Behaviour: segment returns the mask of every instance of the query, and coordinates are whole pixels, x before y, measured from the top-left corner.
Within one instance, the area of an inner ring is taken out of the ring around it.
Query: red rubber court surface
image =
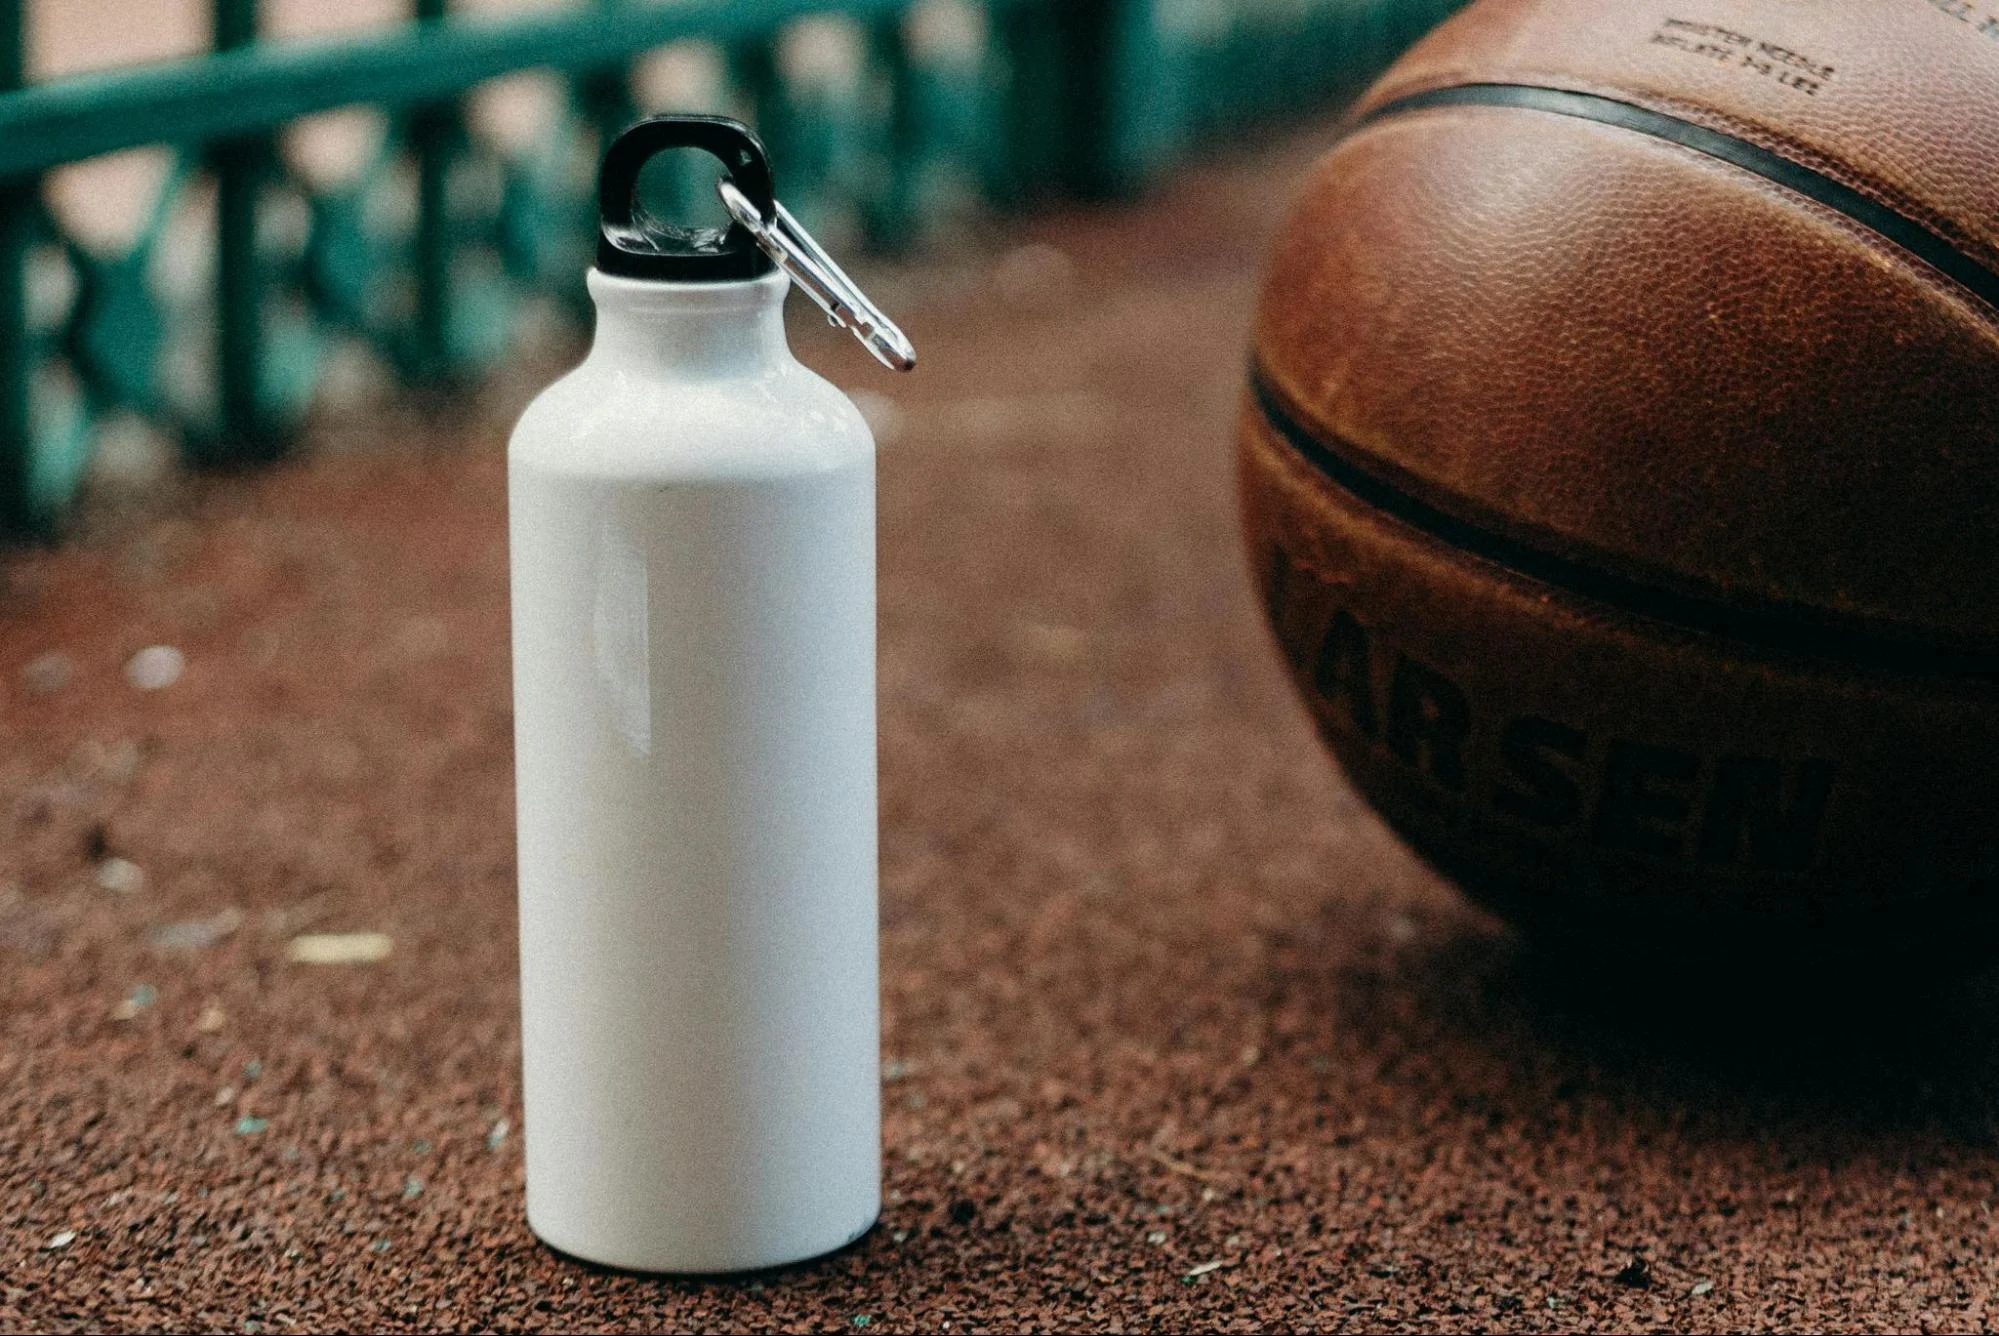
[[[1970,984],[1857,1020],[1606,1007],[1473,911],[1386,835],[1323,756],[1267,645],[1234,538],[1231,428],[1261,250],[1315,144],[1295,141],[1244,163],[1188,173],[1146,205],[1046,219],[983,248],[868,276],[925,354],[918,376],[892,381],[841,336],[799,319],[802,352],[871,400],[881,430],[883,883],[887,1206],[879,1228],[848,1253],[795,1271],[739,1280],[662,1280],[590,1271],[543,1250],[523,1224],[516,1008],[503,440],[515,410],[557,364],[541,361],[483,396],[326,428],[302,460],[253,477],[198,481],[143,509],[102,508],[70,545],[0,562],[0,1327],[247,1330],[421,1328],[920,1330],[1187,1329],[1973,1328],[1990,1322],[1999,1144],[1992,989]],[[300,936],[381,933],[389,954],[361,964],[293,961]]]

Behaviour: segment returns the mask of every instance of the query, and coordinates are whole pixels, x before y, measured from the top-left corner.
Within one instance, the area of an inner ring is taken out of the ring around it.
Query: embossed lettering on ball
[[[1692,946],[1777,964],[1934,965],[1988,955],[1999,936],[1999,2],[1919,0],[1480,0],[1422,41],[1368,93],[1307,184],[1268,269],[1239,438],[1244,531],[1276,638],[1320,731],[1358,787],[1412,846],[1480,899],[1532,928],[1664,956]]]

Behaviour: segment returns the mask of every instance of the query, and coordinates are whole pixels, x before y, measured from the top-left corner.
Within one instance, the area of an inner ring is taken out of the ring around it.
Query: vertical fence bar
[[[732,44],[726,53],[730,80],[747,105],[748,118],[767,147],[772,161],[781,167],[790,157],[787,144],[786,99],[779,66],[777,34],[768,34]]]
[[[217,143],[210,153],[217,185],[217,430],[211,438],[189,441],[199,463],[214,465],[268,460],[277,454],[277,439],[263,411],[264,334],[262,314],[262,277],[257,242],[257,199],[267,155],[267,142],[260,137]],[[212,0],[212,35],[216,51],[250,46],[258,37],[258,0]]]
[[[27,326],[25,274],[36,200],[36,183],[32,181],[0,182],[0,524],[10,535],[26,535],[41,529],[48,522],[34,490],[34,442],[29,404],[32,353]],[[0,90],[12,91],[24,86],[24,0],[0,0]]]
[[[998,111],[998,150],[988,175],[987,191],[995,204],[1006,209],[1022,209],[1051,192],[1054,182],[1067,73],[1064,48],[1059,35],[1060,17],[1050,0],[991,0],[988,6],[989,57],[1000,60],[1005,97]]]
[[[632,121],[632,80],[629,69],[619,64],[607,70],[593,70],[575,82],[578,102],[598,130],[600,156]],[[615,10],[627,0],[598,0],[598,9]]]
[[[918,107],[905,10],[877,17],[868,28],[869,65],[873,76],[883,81],[882,132],[878,140],[884,168],[877,182],[875,196],[864,203],[863,215],[864,237],[871,248],[888,254],[905,249],[913,242],[918,226],[916,197],[923,157],[922,128]]]
[[[1164,161],[1178,150],[1181,130],[1178,86],[1182,72],[1178,52],[1168,50],[1161,38],[1155,0],[1096,0],[1092,3],[1064,6],[1073,24],[1066,36],[1072,51],[1070,62],[1080,85],[1073,95],[1072,114],[1085,128],[1082,160],[1070,167],[1076,193],[1095,198],[1133,198],[1148,185]]]
[[[628,67],[623,64],[591,71],[578,78],[576,85],[578,104],[598,131],[600,156],[615,138],[636,116]],[[606,10],[618,8],[626,0],[598,0],[599,7]]]
[[[417,215],[412,256],[416,298],[413,369],[419,378],[435,380],[449,376],[453,368],[451,333],[452,288],[451,283],[452,246],[449,193],[449,175],[457,128],[457,108],[449,103],[429,103],[411,110],[409,129],[417,170]],[[416,0],[414,16],[420,24],[436,23],[445,17],[448,0]]]
[[[618,134],[634,120],[639,112],[633,93],[632,64],[628,61],[579,73],[570,84],[571,103],[591,125],[597,134],[596,155],[600,160]],[[564,297],[587,323],[592,317],[592,308],[582,277],[572,272],[565,280]],[[593,229],[587,234],[594,240],[595,200],[591,199],[575,216],[578,224],[590,219]],[[627,0],[597,0],[598,9],[609,10],[618,8]],[[585,253],[594,258],[594,244]]]
[[[998,203],[1017,209],[1054,194],[1096,199],[1126,194],[1141,184],[1156,151],[1146,139],[1165,128],[1151,108],[1152,85],[1161,74],[1148,66],[1153,53],[1154,18],[1149,0],[994,0],[989,9],[994,47],[1007,66],[1002,159],[995,186]]]

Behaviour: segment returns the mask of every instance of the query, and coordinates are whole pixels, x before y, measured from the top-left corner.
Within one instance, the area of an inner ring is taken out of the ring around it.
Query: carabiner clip
[[[773,218],[765,219],[748,196],[726,176],[719,180],[716,191],[730,214],[786,274],[790,276],[827,315],[831,324],[850,330],[886,368],[904,372],[915,369],[916,355],[910,340],[860,290],[779,201],[773,200]]]

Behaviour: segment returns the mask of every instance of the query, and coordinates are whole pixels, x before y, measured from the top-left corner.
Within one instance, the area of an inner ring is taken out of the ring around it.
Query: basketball
[[[1310,177],[1274,248],[1257,318],[1237,458],[1246,547],[1276,641],[1321,734],[1359,790],[1408,844],[1473,897],[1538,934],[1618,947],[1624,957],[1723,953],[1753,964],[1934,967],[1986,957],[1999,941],[1999,9],[1995,0],[1479,0],[1417,45],[1364,96]]]

